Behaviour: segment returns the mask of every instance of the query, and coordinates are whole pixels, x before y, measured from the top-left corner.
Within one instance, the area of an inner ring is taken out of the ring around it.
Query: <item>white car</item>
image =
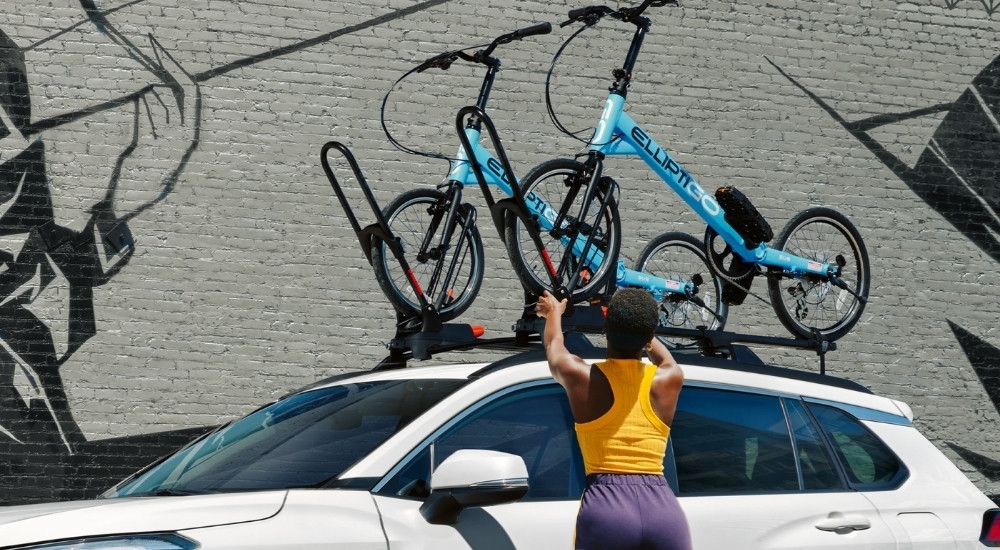
[[[300,390],[210,434],[125,481],[95,500],[0,508],[0,548],[37,550],[111,548],[152,549],[487,549],[550,550],[571,548],[584,474],[565,393],[551,378],[543,355],[536,350],[510,355],[492,364],[416,366],[340,376]],[[1000,546],[1000,510],[912,425],[912,412],[904,403],[874,395],[854,383],[828,376],[688,353],[676,353],[686,377],[665,461],[665,474],[686,512],[696,549],[860,548],[871,549],[965,549]],[[575,352],[598,361],[603,352],[570,337]]]

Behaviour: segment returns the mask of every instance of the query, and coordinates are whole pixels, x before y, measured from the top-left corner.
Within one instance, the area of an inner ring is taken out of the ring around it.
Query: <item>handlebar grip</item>
[[[457,52],[444,52],[446,53],[439,54],[424,61],[413,70],[416,72],[422,72],[432,67],[438,67],[447,70],[457,55]]]
[[[587,15],[594,8],[590,7],[585,7],[583,8],[579,8],[573,9],[568,12],[568,16],[570,20],[578,20],[582,18]]]
[[[523,29],[516,30],[513,34],[514,37],[520,39],[529,36],[551,33],[552,28],[551,23],[547,22],[543,22]]]

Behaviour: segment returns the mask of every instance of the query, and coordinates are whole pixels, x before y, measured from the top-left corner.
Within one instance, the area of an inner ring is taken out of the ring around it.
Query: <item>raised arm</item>
[[[590,367],[583,359],[570,352],[565,346],[564,337],[561,322],[561,318],[565,311],[568,303],[566,299],[558,300],[549,291],[544,291],[538,300],[536,314],[546,320],[543,332],[543,342],[549,367],[553,376],[570,394],[571,401],[574,397],[573,390],[589,380]]]

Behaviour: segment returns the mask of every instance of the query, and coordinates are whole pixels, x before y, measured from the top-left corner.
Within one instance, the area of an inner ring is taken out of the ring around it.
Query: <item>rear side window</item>
[[[882,442],[854,417],[839,409],[830,406],[810,403],[809,407],[842,465],[846,476],[851,485],[860,489],[875,489],[892,487],[906,474],[905,469],[896,456]]]
[[[679,494],[688,494],[797,491],[800,487],[792,439],[780,399],[774,396],[692,387],[686,387],[681,393],[671,433]]]

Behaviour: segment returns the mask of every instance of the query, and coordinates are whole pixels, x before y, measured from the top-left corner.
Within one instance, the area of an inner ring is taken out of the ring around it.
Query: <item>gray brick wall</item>
[[[57,224],[82,232],[92,205],[106,195],[116,162],[140,125],[138,148],[128,158],[115,189],[114,214],[127,219],[136,243],[134,255],[92,296],[96,330],[59,368],[73,417],[88,442],[218,424],[321,376],[370,367],[383,357],[395,321],[319,164],[319,147],[334,138],[352,149],[382,204],[407,189],[440,182],[447,165],[398,152],[384,139],[378,118],[383,95],[397,78],[421,59],[539,21],[562,22],[576,2],[487,3],[481,0],[320,2],[314,1],[147,0],[123,7],[100,5],[115,28],[147,52],[150,33],[183,71],[200,78],[201,109],[188,102],[183,123],[168,89],[45,131],[46,167]],[[811,205],[829,205],[847,214],[864,233],[873,264],[873,290],[861,324],[827,356],[827,369],[912,405],[919,427],[986,492],[997,493],[999,484],[956,453],[955,446],[1000,461],[996,407],[948,323],[953,322],[991,346],[1000,346],[997,259],[977,246],[772,65],[768,59],[851,121],[954,102],[997,55],[995,14],[978,2],[856,0],[751,2],[682,0],[682,6],[656,8],[629,98],[629,112],[709,190],[728,183],[742,189],[778,231],[793,214]],[[73,1],[60,8],[29,1],[0,14],[0,28],[25,53],[34,121],[98,105],[160,82],[96,29]],[[552,35],[529,38],[498,50],[504,65],[492,97],[492,116],[518,174],[548,158],[573,155],[582,145],[556,131],[545,116],[544,82],[551,56],[574,28],[556,28]],[[464,64],[448,70],[416,74],[390,96],[390,124],[395,136],[409,146],[450,154],[455,150],[454,114],[475,99],[480,74]],[[631,29],[608,19],[572,44],[553,76],[558,115],[569,128],[586,129],[600,112],[612,70],[622,59]],[[614,160],[607,167],[621,185],[625,260],[631,264],[649,238],[671,229],[702,235],[701,222],[635,160]],[[493,335],[505,334],[519,314],[522,295],[476,189],[466,194],[479,208],[487,256],[487,281],[465,319],[482,322]],[[945,116],[939,113],[872,129],[871,138],[912,167]],[[50,326],[56,351],[66,350],[67,285],[52,284],[26,308]],[[730,329],[785,336],[768,304],[752,297],[731,312]],[[761,347],[759,355],[778,364],[816,370],[819,360],[808,352]],[[178,165],[184,168],[174,185],[164,186]],[[762,280],[754,294],[766,296]]]

